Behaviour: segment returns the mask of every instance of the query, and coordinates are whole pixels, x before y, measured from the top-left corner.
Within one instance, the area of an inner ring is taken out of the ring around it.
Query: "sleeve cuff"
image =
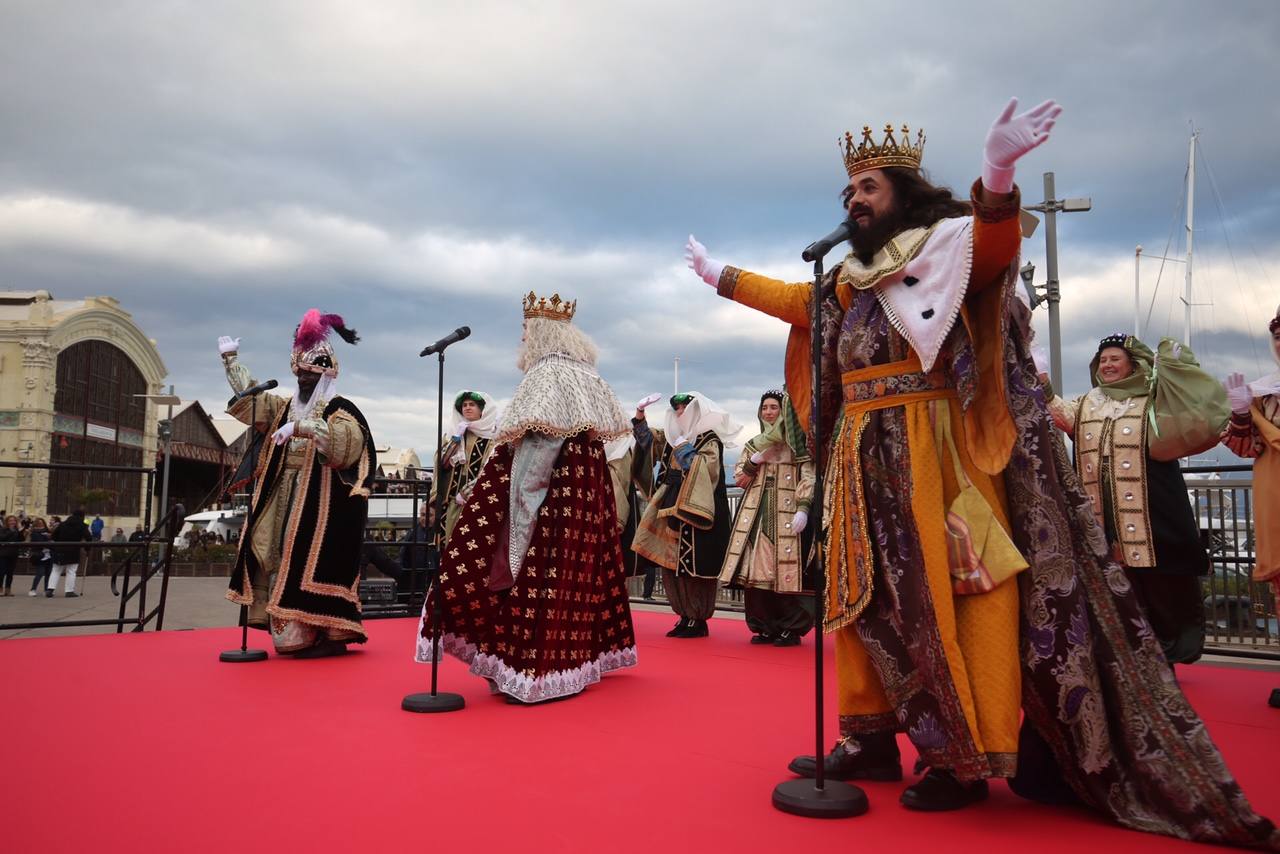
[[[742,271],[738,268],[726,265],[721,272],[716,288],[718,295],[727,299],[733,300],[739,277]]]
[[[984,204],[981,200],[981,191],[984,186],[980,179],[975,181],[971,189],[971,201],[975,217],[979,222],[992,223],[1003,221],[1017,216],[1020,209],[1020,191],[1016,184],[1012,186],[1011,194],[1007,200],[995,205]]]

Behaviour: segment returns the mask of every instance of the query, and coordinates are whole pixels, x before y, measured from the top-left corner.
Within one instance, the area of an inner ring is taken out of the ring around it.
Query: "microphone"
[[[471,334],[470,328],[466,326],[461,326],[451,333],[423,349],[420,353],[420,357],[424,357],[436,353],[441,352],[449,346],[467,337]]]
[[[857,232],[859,227],[851,215],[843,221],[837,228],[824,237],[812,243],[802,251],[802,259],[807,262],[814,262],[826,256],[833,247],[852,238]]]
[[[231,399],[231,403],[247,397],[252,396],[264,391],[276,388],[278,385],[278,381],[274,379],[270,379],[237,393]]]

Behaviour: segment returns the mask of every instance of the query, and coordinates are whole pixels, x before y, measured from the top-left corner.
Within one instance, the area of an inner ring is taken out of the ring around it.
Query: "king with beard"
[[[851,253],[820,283],[818,329],[810,325],[811,284],[789,284],[717,262],[691,237],[686,251],[690,266],[721,295],[790,323],[785,376],[798,413],[808,420],[813,393],[821,395],[823,424],[802,424],[828,448],[823,528],[827,587],[822,624],[835,638],[841,740],[827,757],[797,757],[790,769],[811,777],[819,761],[837,779],[902,779],[896,732],[905,733],[929,771],[901,794],[903,807],[927,811],[958,809],[987,798],[990,777],[1012,777],[1019,768],[1019,710],[1053,759],[1037,766],[1043,778],[1017,781],[1021,794],[1066,793],[1129,827],[1202,841],[1275,846],[1280,840],[1272,823],[1253,812],[1172,676],[1120,565],[1110,558],[1101,530],[1050,419],[1030,351],[1030,312],[1017,298],[1020,200],[1012,179],[1017,160],[1047,140],[1061,109],[1050,101],[1018,116],[1014,99],[994,122],[986,137],[983,170],[967,202],[930,183],[920,170],[925,135],[887,126],[880,142],[866,126],[859,140],[846,133],[842,154],[848,177],[842,201],[859,228]],[[824,386],[814,390],[808,355],[813,334],[820,338]]]
[[[335,393],[339,362],[328,338],[331,329],[351,345],[359,338],[340,318],[310,309],[295,332],[290,365],[297,380],[297,393],[291,398],[259,393],[232,400],[227,413],[268,437],[257,454],[256,479],[227,596],[233,602],[249,606],[249,626],[270,630],[277,653],[309,658],[342,654],[348,642],[365,642],[357,585],[368,498],[376,469],[376,454],[368,424],[357,406]],[[246,367],[237,360],[240,340],[222,336],[218,341],[228,381],[237,395],[257,384]]]

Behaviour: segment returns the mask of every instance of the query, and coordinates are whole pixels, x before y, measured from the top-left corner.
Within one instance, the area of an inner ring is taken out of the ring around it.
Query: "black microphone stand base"
[[[219,658],[220,662],[233,663],[243,663],[263,661],[268,658],[268,654],[265,650],[257,649],[237,649],[221,652]]]
[[[438,693],[423,692],[406,695],[403,699],[401,706],[402,710],[416,713],[436,713],[457,711],[465,708],[465,698],[458,694],[443,692]]]
[[[814,780],[807,778],[797,778],[779,784],[775,787],[772,797],[772,805],[780,811],[794,815],[811,818],[846,818],[858,816],[867,812],[869,805],[865,792],[858,787],[844,782],[828,780],[820,790]]]

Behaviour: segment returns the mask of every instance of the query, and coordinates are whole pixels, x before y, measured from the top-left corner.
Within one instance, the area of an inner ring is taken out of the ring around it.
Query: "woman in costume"
[[[442,650],[462,660],[513,703],[534,703],[574,696],[612,670],[636,665],[636,655],[605,443],[629,432],[626,416],[609,386],[595,370],[597,351],[590,339],[571,324],[577,303],[529,294],[524,301],[525,332],[517,364],[526,373],[501,419],[495,445],[441,557],[440,576],[425,605],[415,655],[420,662],[432,661],[433,608],[440,596]]]
[[[651,430],[643,411],[661,397],[653,393],[638,403],[633,424],[637,446],[649,467],[655,459],[658,465],[657,486],[639,522],[633,545],[635,553],[662,568],[663,583],[671,606],[679,618],[667,637],[690,638],[708,636],[707,621],[714,611],[718,578],[729,539],[730,517],[723,466],[723,451],[741,429],[724,409],[699,392],[673,394],[663,429]]]
[[[249,607],[249,626],[270,630],[277,653],[307,658],[344,654],[348,642],[365,642],[357,589],[368,497],[376,470],[376,454],[368,424],[355,404],[337,394],[338,359],[327,338],[331,330],[353,345],[359,338],[337,315],[325,315],[311,308],[296,328],[290,364],[297,381],[297,393],[289,398],[258,392],[241,396],[258,383],[238,360],[239,339],[220,337],[219,346],[229,384],[235,393],[227,412],[266,437],[257,453],[256,480],[226,598]]]
[[[450,439],[442,452],[440,470],[443,476],[436,480],[436,488],[444,487],[443,501],[445,510],[443,542],[447,543],[457,521],[461,507],[466,501],[488,455],[497,434],[498,408],[486,393],[466,390],[455,397],[452,413],[453,421],[450,427]],[[433,495],[433,503],[441,496]]]
[[[773,390],[763,393],[757,413],[761,432],[746,444],[735,467],[735,481],[744,491],[734,523],[729,547],[719,580],[729,588],[744,588],[746,622],[753,634],[751,644],[798,645],[814,621],[800,594],[808,538],[804,538],[814,486],[814,471],[805,435],[784,391]]]
[[[1255,545],[1255,562],[1252,577],[1255,582],[1270,582],[1275,599],[1280,602],[1280,370],[1247,384],[1239,372],[1228,376],[1225,385],[1232,415],[1223,437],[1223,443],[1238,456],[1253,460],[1253,498]],[[1273,355],[1280,363],[1280,307],[1268,325]],[[1280,709],[1280,687],[1271,692],[1269,704]]]
[[[1170,664],[1189,664],[1201,658],[1205,636],[1203,598],[1199,578],[1208,573],[1208,560],[1178,461],[1160,461],[1149,456],[1149,401],[1154,354],[1135,337],[1117,334],[1102,339],[1089,368],[1094,389],[1069,403],[1056,398],[1051,408],[1055,423],[1073,440],[1076,471],[1104,530],[1114,558],[1122,564]]]

